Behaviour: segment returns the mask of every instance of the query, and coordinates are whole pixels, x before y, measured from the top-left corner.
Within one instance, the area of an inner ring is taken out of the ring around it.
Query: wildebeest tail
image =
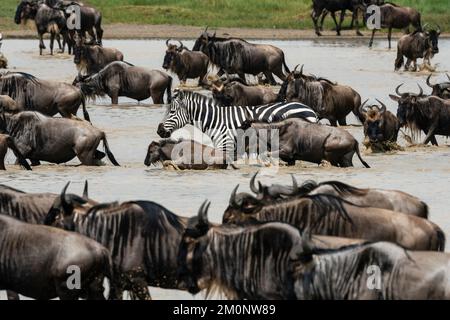
[[[13,151],[18,160],[19,164],[27,170],[32,170],[30,166],[25,158],[15,144],[14,139],[13,137],[9,136],[6,139],[8,147]]]
[[[429,217],[429,208],[427,204],[425,202],[421,201],[422,206],[423,204],[424,212],[424,216],[421,218],[428,219]]]
[[[170,75],[169,78],[169,80],[168,85],[166,89],[167,95],[167,104],[170,104],[172,100],[172,94],[171,96],[172,86],[173,79]]]
[[[89,122],[91,122],[90,119],[90,117],[86,107],[86,97],[83,92],[82,93],[80,89],[80,92],[82,96],[82,106],[84,119]]]
[[[282,62],[286,73],[289,74],[290,72],[290,70],[286,63],[284,52],[282,54]]]
[[[355,145],[355,151],[358,157],[361,162],[366,168],[370,168],[370,167],[362,158],[362,156],[361,156],[358,142],[356,140]]]
[[[398,52],[397,57],[395,61],[395,70],[398,70],[403,66],[404,62],[403,54],[400,52],[400,48],[398,48]]]
[[[445,244],[446,240],[445,233],[438,227],[436,227],[437,245],[437,251],[439,251],[443,252],[445,249]]]
[[[115,167],[116,166],[120,166],[120,165],[116,160],[114,156],[109,147],[109,145],[107,141],[106,136],[107,135],[103,134],[103,138],[102,139],[104,144],[104,148],[107,155],[109,159]]]

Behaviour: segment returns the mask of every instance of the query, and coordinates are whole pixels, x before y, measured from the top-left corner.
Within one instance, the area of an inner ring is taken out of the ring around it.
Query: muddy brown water
[[[7,158],[7,172],[0,172],[0,182],[30,192],[59,192],[67,181],[72,181],[70,192],[81,193],[84,180],[89,179],[90,196],[101,201],[121,201],[137,199],[146,199],[160,203],[179,215],[190,216],[194,214],[205,199],[211,200],[210,219],[219,223],[228,202],[230,193],[237,183],[241,186],[240,190],[248,190],[248,181],[254,172],[261,170],[260,179],[265,183],[290,183],[290,174],[294,174],[300,182],[307,179],[324,180],[338,180],[358,186],[399,189],[418,196],[430,206],[430,219],[442,227],[449,239],[450,232],[448,191],[450,187],[450,141],[444,137],[439,137],[440,147],[415,147],[391,154],[368,154],[363,151],[363,156],[372,168],[366,170],[355,156],[354,160],[355,168],[345,169],[322,167],[306,163],[299,163],[294,167],[285,167],[268,169],[255,166],[242,166],[241,170],[175,172],[163,170],[159,167],[145,167],[143,163],[149,141],[158,139],[156,129],[165,112],[164,106],[151,106],[151,101],[144,101],[139,105],[130,99],[120,98],[120,106],[112,107],[108,99],[90,102],[88,108],[93,124],[106,131],[111,149],[122,166],[117,168],[108,163],[101,167],[80,167],[76,159],[65,165],[44,164],[30,172],[24,171],[13,165],[14,159],[10,153]],[[314,41],[272,41],[271,43],[283,49],[286,55],[288,65],[305,64],[305,73],[310,72],[353,87],[361,94],[362,98],[379,99],[386,103],[390,111],[396,112],[396,104],[387,97],[399,83],[405,83],[403,90],[418,91],[416,83],[420,83],[426,91],[430,91],[425,84],[427,73],[394,73],[393,68],[396,50],[387,50],[387,41],[378,41],[371,50],[366,47],[366,41],[350,40],[320,40]],[[38,40],[5,40],[2,49],[9,60],[10,68],[31,73],[42,78],[71,82],[77,73],[69,55],[38,56]],[[136,65],[161,69],[165,46],[164,41],[152,40],[115,40],[105,42],[105,46],[117,47],[124,52],[126,60]],[[437,70],[432,81],[444,78],[444,73],[450,71],[450,40],[442,40],[440,44],[440,53],[432,61]],[[150,288],[154,299],[192,299],[191,295],[185,292]],[[352,115],[347,118],[352,125],[346,127],[361,143],[363,139],[362,129]],[[191,48],[194,42],[186,40],[184,44]],[[406,142],[401,138],[399,144],[405,146]],[[201,294],[193,298],[203,299]],[[0,298],[5,298],[4,293],[0,293]],[[187,84],[193,86],[195,81]]]

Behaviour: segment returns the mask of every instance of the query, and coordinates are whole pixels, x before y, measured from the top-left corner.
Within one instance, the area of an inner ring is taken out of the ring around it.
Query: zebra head
[[[192,119],[191,115],[188,110],[187,102],[190,100],[185,96],[189,94],[179,90],[175,90],[174,96],[170,105],[168,108],[167,114],[164,120],[159,124],[157,132],[160,137],[165,138],[170,137],[172,132],[178,129],[182,128],[188,124],[192,124]]]

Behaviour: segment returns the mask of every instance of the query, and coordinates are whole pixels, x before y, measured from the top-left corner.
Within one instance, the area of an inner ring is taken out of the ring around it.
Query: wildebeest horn
[[[298,70],[296,69],[301,65],[299,64],[297,65],[296,65],[293,71],[294,73]]]
[[[423,91],[422,87],[418,84],[417,84],[419,88],[420,91],[419,96],[422,96],[424,92]]]
[[[236,201],[236,197],[237,191],[239,187],[239,183],[233,190],[231,195],[230,198],[230,199],[229,203],[231,207],[239,207],[239,205]]]
[[[366,113],[365,107],[366,103],[370,100],[368,99],[366,99],[360,107],[359,110],[360,113],[362,114]]]
[[[61,193],[60,197],[60,201],[63,208],[65,212],[68,211],[69,211],[69,205],[66,200],[66,192],[70,184],[70,180],[64,187]]]
[[[450,76],[447,72],[446,75],[447,77],[450,81]]]
[[[258,175],[259,171],[257,171],[253,176],[250,181],[250,188],[253,193],[258,194],[262,191],[260,189],[256,187],[255,182],[256,176]],[[259,186],[261,186],[260,183]]]
[[[293,185],[293,189],[292,193],[293,195],[297,193],[298,189],[298,184],[294,175],[292,173],[291,176]]]
[[[182,49],[184,46],[182,42],[183,41],[178,40],[178,41],[180,45],[180,49]]]
[[[206,33],[209,27],[210,26],[206,26],[205,30],[203,31]]]
[[[300,74],[302,77],[303,73],[304,65],[302,65],[300,70]]]
[[[403,83],[398,86],[397,87],[395,90],[395,92],[398,94],[396,95],[402,96],[402,92],[401,94],[399,90],[403,85]]]
[[[198,214],[198,225],[207,225],[209,224],[208,219],[208,212],[211,202],[207,200],[205,200],[199,209]]]
[[[376,99],[380,104],[382,107],[380,111],[382,113],[384,113],[387,109],[386,105],[378,99]]]
[[[427,78],[426,83],[428,86],[432,88],[433,86],[430,81],[432,75],[430,74]]]
[[[168,48],[169,44],[169,41],[172,39],[170,38],[166,40],[166,45]]]
[[[89,198],[88,193],[88,180],[85,180],[85,183],[83,193],[83,198],[84,200],[88,201]]]

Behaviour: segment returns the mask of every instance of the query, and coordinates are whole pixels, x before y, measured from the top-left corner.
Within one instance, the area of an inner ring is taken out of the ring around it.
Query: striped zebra
[[[163,138],[169,138],[172,132],[189,124],[194,126],[210,137],[216,148],[230,151],[234,150],[237,131],[245,121],[256,121],[269,123],[281,121],[287,118],[302,118],[314,123],[318,121],[316,113],[310,108],[303,104],[296,102],[282,102],[259,106],[233,106],[223,107],[218,104],[212,99],[200,94],[194,92],[177,90],[175,93],[167,114],[163,122],[159,124],[157,134]]]

